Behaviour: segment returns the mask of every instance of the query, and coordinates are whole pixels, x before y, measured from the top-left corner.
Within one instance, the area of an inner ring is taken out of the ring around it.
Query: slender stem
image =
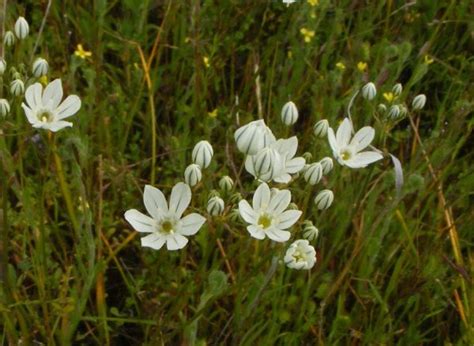
[[[42,33],[43,33],[47,18],[49,14],[52,2],[52,0],[48,0],[48,3],[38,32],[37,38],[35,42],[34,49],[33,47],[31,58],[31,63],[32,61],[33,63],[34,55],[39,45],[39,43]]]
[[[0,36],[1,40],[2,38],[0,45],[0,58],[4,58],[4,41],[3,39],[5,31],[5,22],[7,6],[7,0],[0,0],[0,31],[1,29]]]

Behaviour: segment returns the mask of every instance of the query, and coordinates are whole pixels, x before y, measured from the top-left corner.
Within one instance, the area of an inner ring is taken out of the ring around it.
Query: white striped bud
[[[327,133],[329,128],[329,124],[328,120],[324,119],[323,119],[319,121],[313,126],[313,132],[314,136],[321,138],[323,138],[327,136]]]
[[[0,59],[0,75],[3,75],[6,70],[7,66],[7,64],[5,60],[1,58]]]
[[[14,28],[16,36],[20,39],[23,39],[27,37],[29,32],[29,25],[25,18],[21,16],[17,19]]]
[[[295,124],[298,119],[299,114],[296,106],[292,101],[288,101],[283,107],[281,113],[281,119],[284,124],[288,126]]]
[[[199,165],[195,164],[190,164],[185,170],[184,175],[185,181],[190,187],[194,186],[200,182],[202,178],[202,173]]]
[[[15,96],[19,96],[23,95],[24,91],[24,85],[23,81],[19,79],[14,79],[10,84],[10,89],[11,93]]]
[[[41,58],[37,58],[34,62],[32,68],[32,72],[34,76],[38,78],[47,74],[49,66],[47,61],[45,59]]]
[[[400,107],[397,105],[392,105],[389,109],[388,113],[388,117],[392,119],[397,119],[400,115]]]
[[[332,158],[328,157],[326,157],[319,161],[320,165],[321,164],[323,170],[323,174],[325,175],[329,173],[333,168],[334,164]]]
[[[238,149],[243,153],[249,155],[254,155],[262,149],[275,142],[276,140],[273,134],[269,128],[268,128],[263,120],[256,120],[258,121],[253,121],[243,126],[236,130],[234,136]]]
[[[331,205],[334,199],[334,195],[332,191],[327,189],[318,193],[314,200],[314,202],[319,210],[321,210],[328,209]]]
[[[362,89],[362,96],[369,101],[375,98],[376,94],[377,93],[375,84],[371,82],[368,82]]]
[[[202,168],[207,168],[210,164],[214,153],[211,145],[208,141],[202,140],[196,144],[192,152],[192,159],[194,163],[198,165]]]
[[[402,93],[403,89],[402,84],[400,83],[398,83],[393,86],[392,91],[395,96],[399,96]]]
[[[4,35],[4,42],[6,46],[11,46],[15,43],[16,39],[14,33],[11,31],[6,31]]]
[[[265,181],[269,181],[276,177],[280,175],[283,168],[283,161],[278,151],[274,149],[270,148],[264,148],[255,155],[251,156],[248,156],[245,162],[245,166],[246,170],[256,178]]]
[[[412,104],[413,110],[418,110],[422,109],[425,105],[426,101],[426,96],[423,94],[418,94],[413,100]]]
[[[224,176],[220,179],[219,184],[220,189],[224,191],[225,192],[229,192],[232,190],[234,182],[233,181],[229,176]]]
[[[314,226],[314,225],[311,221],[307,220],[302,224],[304,224],[303,231],[303,237],[308,240],[311,241],[312,241],[318,238],[319,232],[318,228]]]
[[[208,201],[207,207],[207,211],[210,215],[215,216],[220,215],[224,211],[225,205],[223,199],[217,196],[210,198]]]
[[[0,116],[4,117],[9,114],[10,110],[10,106],[8,100],[4,99],[0,99]]]
[[[318,183],[321,179],[323,175],[323,168],[321,164],[319,163],[313,163],[308,166],[304,173],[304,177],[305,181],[309,183],[310,185],[314,185]]]

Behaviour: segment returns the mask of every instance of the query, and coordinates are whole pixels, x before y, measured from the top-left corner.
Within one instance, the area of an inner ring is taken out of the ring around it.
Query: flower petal
[[[261,209],[265,209],[268,205],[270,201],[270,198],[271,194],[270,189],[266,183],[261,183],[257,189],[256,190],[253,197],[253,208],[256,212],[257,211]]]
[[[268,211],[273,214],[278,215],[280,214],[287,208],[291,201],[291,192],[288,190],[281,190],[277,192],[276,192],[271,199],[271,200],[268,207]]]
[[[338,128],[337,132],[336,133],[336,141],[339,148],[348,145],[351,137],[352,126],[350,120],[346,117]]]
[[[141,243],[142,247],[149,247],[158,250],[165,244],[166,240],[166,238],[162,236],[157,233],[153,233],[141,238]]]
[[[298,220],[302,214],[302,211],[296,210],[288,210],[280,214],[278,227],[282,229],[287,229],[293,226]]]
[[[173,187],[169,203],[169,212],[174,214],[177,218],[181,218],[181,216],[186,209],[189,205],[191,200],[191,191],[190,187],[186,184],[181,182],[182,183],[178,183]]]
[[[132,209],[125,212],[124,217],[132,226],[137,232],[150,233],[155,231],[155,226],[156,222],[150,217],[134,209]]]
[[[178,233],[187,236],[193,235],[197,233],[205,222],[206,218],[196,213],[193,213],[188,215],[181,219],[181,227]]]
[[[334,132],[335,131],[331,128],[329,128],[328,131],[328,141],[331,148],[334,153],[337,153],[339,150]]]
[[[271,229],[266,230],[266,233],[267,237],[276,242],[283,242],[288,241],[291,235],[290,232],[281,230],[274,227],[270,228]]]
[[[56,112],[56,119],[59,120],[69,117],[73,115],[78,112],[81,107],[81,102],[80,98],[76,95],[70,95],[57,107]]]
[[[285,169],[287,173],[294,174],[300,172],[304,167],[306,162],[304,158],[302,157],[296,157],[286,162],[286,166]]]
[[[279,176],[273,179],[274,182],[285,184],[289,183],[291,180],[291,175],[287,174],[289,173],[284,173]]]
[[[259,239],[261,240],[265,238],[265,233],[261,228],[261,227],[255,225],[251,225],[247,227],[247,229],[248,231],[253,238]]]
[[[55,79],[55,80],[48,84],[45,89],[43,93],[42,100],[42,104],[45,105],[49,103],[47,102],[51,102],[50,105],[52,109],[56,109],[58,106],[63,96],[63,91],[62,86],[61,79]]]
[[[361,168],[365,167],[369,164],[377,161],[383,159],[383,155],[374,151],[365,151],[367,152],[362,152],[357,154],[353,159],[346,161],[345,160],[345,165],[352,168]]]
[[[38,123],[39,123],[39,121],[37,117],[35,112],[26,105],[27,104],[22,103],[22,107],[24,111],[28,121],[30,122],[30,124],[34,125]]]
[[[45,124],[39,127],[49,130],[53,132],[56,132],[66,127],[71,127],[74,125],[70,122],[64,121],[53,121],[55,122],[47,123],[43,123]]]
[[[182,235],[178,234],[174,233],[176,234],[171,235],[166,238],[166,245],[168,250],[172,251],[181,249],[185,247],[188,242],[188,239]]]
[[[257,220],[257,216],[256,212],[252,209],[249,203],[245,200],[241,200],[239,203],[239,212],[241,216],[246,222],[251,224],[255,224]]]
[[[43,88],[41,84],[39,83],[34,83],[34,84],[27,88],[25,94],[25,98],[28,105],[31,109],[34,109],[42,106],[42,101],[41,96]]]
[[[350,145],[356,146],[355,147],[356,151],[358,152],[366,148],[372,141],[375,135],[375,131],[372,127],[368,126],[362,128],[356,133],[351,141]]]
[[[155,220],[160,220],[164,214],[168,212],[168,205],[164,195],[160,190],[150,185],[146,185],[143,196],[144,204],[147,211]]]

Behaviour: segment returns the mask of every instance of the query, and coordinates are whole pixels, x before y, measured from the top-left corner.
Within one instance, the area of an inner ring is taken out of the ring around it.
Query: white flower
[[[202,168],[207,168],[211,162],[214,153],[211,145],[208,141],[202,140],[196,144],[192,152],[192,159],[194,163],[198,165]]]
[[[15,43],[16,39],[15,36],[12,31],[6,31],[4,35],[4,42],[6,46],[11,46]]]
[[[312,268],[316,262],[316,252],[313,246],[311,246],[307,240],[299,239],[301,240],[297,240],[291,244],[286,253],[284,259],[285,264],[290,268],[299,270],[304,269],[308,270]]]
[[[323,174],[327,174],[333,169],[334,163],[333,165],[333,161],[330,157],[326,157],[321,160],[320,159],[320,163],[323,169]]]
[[[375,98],[377,92],[376,89],[375,84],[371,82],[368,82],[362,89],[362,96],[369,101]]]
[[[323,119],[319,121],[313,126],[313,133],[316,137],[323,138],[327,135],[327,132],[329,128],[329,124],[328,120],[324,119]]]
[[[189,205],[191,200],[191,191],[189,186],[183,183],[178,183],[173,187],[168,204],[161,190],[146,184],[143,198],[145,207],[150,217],[134,209],[129,210],[124,214],[125,218],[137,232],[146,233],[151,233],[141,239],[141,245],[145,247],[150,247],[157,250],[161,248],[166,242],[167,250],[177,250],[183,248],[188,242],[186,236],[190,236],[196,234],[204,223],[206,219],[202,216],[196,213],[192,213],[182,217],[183,213]]]
[[[81,99],[76,95],[71,95],[61,102],[63,95],[62,83],[60,79],[56,79],[47,85],[43,92],[41,83],[36,83],[28,87],[25,94],[26,104],[22,102],[22,106],[29,122],[35,128],[43,128],[55,132],[67,127],[72,127],[72,123],[62,120],[76,114],[81,106]]]
[[[185,181],[188,185],[193,186],[194,186],[200,182],[202,178],[202,174],[200,166],[196,164],[190,164],[185,170],[184,175]]]
[[[0,116],[5,117],[10,111],[10,105],[8,101],[9,100],[4,99],[0,99]]]
[[[48,71],[48,67],[49,67],[48,63],[45,59],[41,58],[37,58],[34,62],[32,66],[32,72],[35,77],[40,77],[46,75]]]
[[[11,93],[15,96],[20,96],[24,93],[24,89],[25,90],[23,81],[19,79],[14,79],[10,84],[10,89]]]
[[[426,96],[423,94],[419,94],[413,99],[412,106],[414,110],[418,110],[422,109],[425,105],[426,101]]]
[[[217,196],[216,196],[209,198],[207,206],[207,210],[210,215],[215,216],[220,215],[224,211],[225,205],[223,199]]]
[[[16,36],[20,39],[25,39],[29,32],[29,25],[28,23],[24,17],[20,16],[17,20],[14,27],[15,32]]]
[[[295,124],[298,118],[298,111],[296,106],[292,101],[288,101],[283,107],[281,113],[281,119],[284,124],[288,126]]]
[[[400,83],[398,83],[393,86],[392,91],[395,96],[399,96],[402,93],[403,89],[402,84]]]
[[[246,170],[256,178],[262,181],[269,181],[278,176],[280,176],[283,169],[283,160],[279,152],[275,149],[268,147],[262,149],[255,155],[250,155],[246,157],[245,166]]]
[[[290,182],[291,178],[291,174],[295,174],[299,172],[304,168],[305,164],[305,159],[302,157],[294,157],[296,153],[298,146],[298,140],[296,136],[286,139],[280,139],[274,143],[269,146],[275,149],[280,155],[282,159],[282,167],[279,174],[278,174],[273,177],[273,181],[280,183],[286,183]]]
[[[239,201],[239,211],[241,216],[249,225],[247,229],[251,236],[257,239],[263,239],[267,237],[276,242],[286,242],[290,237],[290,232],[286,230],[293,226],[301,216],[302,212],[298,210],[286,210],[291,202],[291,192],[288,190],[281,190],[277,191],[272,195],[269,187],[266,183],[262,183],[257,189],[254,194],[252,208],[246,200]]]
[[[6,71],[7,65],[6,61],[2,58],[0,58],[0,75],[3,75],[5,71]]]
[[[296,1],[297,0],[283,0],[283,4],[284,3],[288,6]]]
[[[225,192],[228,192],[232,190],[234,182],[233,181],[229,176],[224,176],[220,179],[219,183],[219,187]]]
[[[319,210],[321,210],[328,209],[331,205],[334,199],[334,195],[332,191],[327,189],[320,191],[317,195],[314,200],[314,202]]]
[[[336,136],[332,127],[328,131],[328,139],[334,156],[340,164],[353,168],[360,168],[365,167],[369,164],[382,159],[383,157],[381,154],[374,151],[361,151],[369,146],[375,136],[375,132],[372,127],[368,126],[361,128],[354,136],[351,141],[352,126],[349,119],[346,117],[337,130]]]
[[[268,146],[276,140],[271,130],[268,128],[263,120],[256,120],[258,121],[253,121],[243,126],[236,130],[234,136],[238,149],[243,153],[249,155],[254,155],[262,149]]]
[[[310,185],[314,185],[318,183],[321,179],[323,175],[323,168],[321,164],[322,163],[315,163],[311,164],[305,169],[304,176],[305,181],[309,183]]]

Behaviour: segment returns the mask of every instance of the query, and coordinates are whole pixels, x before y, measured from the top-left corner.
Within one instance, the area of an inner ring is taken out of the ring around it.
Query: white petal
[[[43,105],[44,105],[48,104],[51,100],[50,106],[51,104],[52,110],[53,109],[57,108],[63,96],[63,92],[61,80],[60,79],[56,79],[47,85],[45,89],[42,97],[42,101]]]
[[[147,211],[151,216],[157,220],[160,220],[164,214],[168,212],[168,205],[164,195],[160,190],[150,185],[146,185],[145,188],[143,198],[145,207]]]
[[[291,175],[287,174],[288,173],[284,173],[279,176],[273,179],[275,182],[285,184],[289,183],[291,180]]]
[[[62,121],[54,121],[56,122],[46,123],[42,126],[41,127],[45,129],[47,129],[53,132],[56,132],[66,127],[71,127],[74,125],[70,122]]]
[[[328,131],[328,141],[331,148],[333,152],[338,152],[339,150],[334,132],[335,131],[331,128],[329,128]]]
[[[274,215],[278,215],[280,214],[287,208],[291,201],[291,192],[288,190],[280,190],[272,197],[268,208],[269,212],[276,214]]]
[[[25,96],[26,101],[28,105],[31,109],[34,109],[42,106],[42,103],[41,96],[43,88],[41,84],[39,83],[35,83],[26,89]]]
[[[298,141],[296,136],[286,139],[280,139],[273,144],[272,147],[277,150],[280,154],[288,159],[289,159],[293,158],[296,153],[298,145]]]
[[[346,161],[345,160],[345,165],[352,168],[361,168],[365,167],[369,164],[379,160],[383,159],[383,155],[373,151],[365,151],[367,152],[362,152],[357,154],[353,159]]]
[[[239,203],[239,212],[241,216],[246,222],[251,224],[255,224],[257,220],[257,216],[256,212],[252,209],[249,203],[245,200],[241,200]]]
[[[368,126],[362,128],[356,133],[351,141],[351,145],[355,146],[357,152],[358,152],[366,148],[372,141],[375,135],[375,131],[372,127]]]
[[[342,147],[348,145],[351,137],[351,134],[352,126],[349,119],[346,117],[338,128],[336,135],[336,140],[338,147]]]
[[[181,228],[178,233],[183,235],[188,236],[196,234],[205,222],[206,218],[196,213],[193,213],[188,215],[181,219]]]
[[[179,219],[183,213],[189,205],[191,200],[191,189],[187,184],[183,183],[177,183],[173,188],[171,194],[169,205],[169,212],[174,214]]]
[[[306,162],[304,158],[300,157],[296,157],[298,158],[294,158],[286,162],[286,166],[285,169],[287,173],[294,174],[300,172],[304,167]]]
[[[166,243],[167,249],[171,251],[176,250],[178,250],[184,248],[188,242],[187,238],[179,234],[174,234],[166,238]]]
[[[22,107],[29,122],[33,125],[37,124],[39,121],[37,117],[35,112],[26,105],[27,104],[22,103]]]
[[[56,110],[56,119],[59,120],[69,117],[73,115],[78,112],[81,106],[81,102],[80,98],[76,95],[70,95],[62,102]]]
[[[254,156],[250,155],[249,154],[246,158],[245,163],[245,167],[246,171],[255,177],[256,176],[254,168],[253,159]]]
[[[288,210],[284,212],[279,216],[279,222],[278,227],[282,229],[287,229],[293,226],[298,220],[302,214],[302,211],[296,210]]]
[[[261,183],[255,192],[253,198],[253,209],[256,211],[267,207],[270,201],[270,198],[271,194],[270,189],[266,183]]]
[[[141,243],[142,247],[149,247],[158,250],[165,244],[166,240],[166,238],[156,233],[153,233],[141,238]]]
[[[291,235],[290,232],[281,230],[274,227],[270,228],[271,229],[266,230],[266,233],[267,237],[276,242],[283,242],[288,241]]]
[[[131,224],[134,229],[138,232],[150,233],[155,231],[155,220],[148,216],[134,209],[132,209],[125,212],[124,216],[127,221]]]
[[[251,225],[247,227],[247,229],[248,231],[253,238],[260,239],[260,240],[265,238],[265,233],[260,227],[253,225]]]

